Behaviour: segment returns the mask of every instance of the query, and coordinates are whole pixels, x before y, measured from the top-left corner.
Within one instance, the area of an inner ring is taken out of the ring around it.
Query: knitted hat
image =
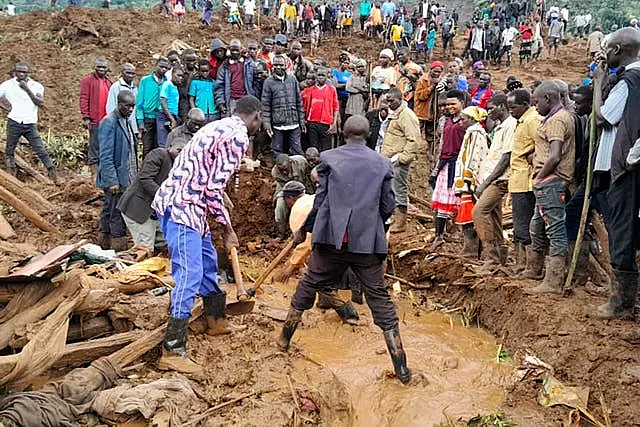
[[[290,181],[285,184],[282,191],[284,197],[295,197],[300,196],[305,193],[305,186],[301,182],[293,180],[295,181]]]
[[[394,59],[394,55],[391,49],[386,48],[382,50],[381,51],[379,56],[382,57],[386,57],[393,61]]]

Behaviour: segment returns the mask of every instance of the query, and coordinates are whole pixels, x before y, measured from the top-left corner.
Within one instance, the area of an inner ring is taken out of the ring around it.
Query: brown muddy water
[[[514,368],[510,363],[496,363],[498,345],[493,337],[479,328],[462,326],[460,321],[438,312],[430,312],[412,307],[408,300],[397,301],[401,335],[410,368],[414,374],[422,374],[426,380],[415,385],[405,386],[389,375],[393,369],[382,334],[373,323],[367,305],[356,306],[363,325],[355,327],[341,324],[335,312],[315,308],[304,313],[302,322],[292,341],[295,349],[303,353],[306,357],[294,360],[292,377],[314,387],[315,381],[319,387],[326,386],[326,378],[316,379],[305,374],[305,368],[310,362],[320,364],[331,371],[334,377],[346,391],[352,408],[350,420],[331,420],[327,425],[335,426],[340,425],[357,427],[382,426],[436,426],[451,420],[466,419],[494,412],[504,400],[508,383]],[[286,287],[260,298],[269,305],[286,308],[293,289],[291,282]],[[343,295],[347,300],[349,293]]]

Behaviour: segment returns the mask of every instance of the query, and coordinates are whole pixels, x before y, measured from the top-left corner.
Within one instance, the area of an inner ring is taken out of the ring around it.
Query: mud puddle
[[[357,426],[387,425],[420,426],[438,425],[448,420],[469,419],[477,415],[494,412],[505,399],[508,382],[513,369],[511,363],[496,363],[497,342],[490,335],[477,328],[468,328],[438,312],[426,312],[412,307],[408,301],[398,301],[398,314],[401,320],[401,334],[410,369],[415,373],[423,373],[426,383],[406,387],[387,374],[393,369],[381,331],[374,325],[367,306],[355,306],[364,325],[355,327],[341,324],[337,315],[332,311],[326,311],[315,308],[306,312],[293,340],[294,347],[306,356],[294,361],[292,377],[313,387],[318,380],[305,374],[309,363],[321,365],[331,371],[345,389],[351,401],[351,422],[344,425]],[[285,286],[279,285],[263,299],[269,306],[286,309],[295,285],[293,280]]]

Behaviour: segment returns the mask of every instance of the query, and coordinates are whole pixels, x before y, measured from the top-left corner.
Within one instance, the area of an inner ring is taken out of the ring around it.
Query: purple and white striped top
[[[248,131],[242,119],[235,115],[206,125],[195,134],[176,159],[167,179],[162,183],[155,196],[151,207],[162,217],[170,210],[170,219],[174,222],[190,227],[204,235],[210,231],[206,215],[210,214],[216,222],[226,224],[230,221],[223,207],[223,195],[228,181],[239,166],[249,144]]]

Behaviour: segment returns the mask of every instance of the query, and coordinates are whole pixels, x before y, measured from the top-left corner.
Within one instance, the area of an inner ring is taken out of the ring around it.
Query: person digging
[[[217,275],[217,253],[212,244],[207,217],[225,226],[223,237],[227,250],[238,246],[238,240],[223,202],[224,193],[228,180],[238,168],[249,145],[249,136],[255,134],[261,126],[261,102],[253,96],[246,96],[238,100],[232,116],[208,124],[195,134],[176,159],[169,175],[157,191],[152,206],[156,213],[168,246],[175,286],[171,294],[170,317],[164,339],[162,356],[158,364],[158,369],[170,369],[185,373],[198,373],[203,369],[187,357],[186,340],[187,329],[196,294],[203,296],[204,310],[209,335],[227,334],[232,331],[225,318],[226,294],[219,286]]]

